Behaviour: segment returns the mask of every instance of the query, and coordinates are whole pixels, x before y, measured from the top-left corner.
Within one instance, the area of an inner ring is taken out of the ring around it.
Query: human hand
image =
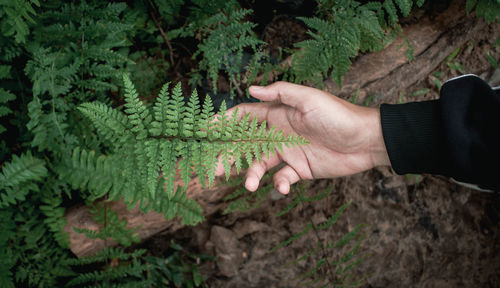
[[[309,140],[310,144],[293,148],[284,148],[284,152],[277,151],[276,155],[269,158],[263,157],[260,163],[256,161],[247,171],[246,176],[245,187],[250,191],[255,191],[266,171],[285,161],[285,165],[273,177],[274,186],[281,193],[285,194],[289,193],[291,185],[302,179],[330,178],[354,174],[381,165],[390,165],[382,134],[379,109],[357,106],[323,91],[309,87],[283,82],[277,82],[271,85],[263,87],[257,86],[250,86],[249,91],[252,96],[265,102],[241,104],[237,106],[240,116],[250,113],[257,118],[258,122],[266,121],[270,127],[275,125],[286,134],[295,133]],[[216,174],[223,174],[220,168]]]

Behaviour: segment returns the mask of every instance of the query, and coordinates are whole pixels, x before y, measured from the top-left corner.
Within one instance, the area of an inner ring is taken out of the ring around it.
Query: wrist
[[[382,130],[380,108],[367,108],[371,110],[367,113],[368,117],[367,125],[371,128],[367,131],[370,131],[368,152],[369,152],[370,161],[373,167],[380,166],[390,166],[391,164],[388,154],[384,139]]]

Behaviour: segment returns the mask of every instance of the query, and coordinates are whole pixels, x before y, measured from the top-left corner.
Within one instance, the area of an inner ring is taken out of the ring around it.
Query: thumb
[[[302,112],[303,112],[304,105],[303,104],[313,100],[325,92],[314,88],[280,81],[267,86],[251,86],[249,89],[249,93],[254,97],[260,100],[265,101],[276,101],[287,105],[297,109]]]

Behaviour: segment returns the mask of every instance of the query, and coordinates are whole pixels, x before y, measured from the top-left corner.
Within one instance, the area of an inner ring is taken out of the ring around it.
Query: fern
[[[497,21],[500,17],[500,3],[495,0],[466,0],[466,7],[467,13],[471,13],[475,7],[476,16],[484,18],[488,23]]]
[[[14,205],[19,201],[25,200],[26,195],[31,191],[38,191],[39,187],[35,183],[42,180],[43,178],[47,176],[47,169],[44,161],[33,157],[29,152],[18,157],[15,154],[11,162],[5,164],[0,175],[0,208]]]
[[[322,223],[318,224],[314,224],[311,219],[302,230],[270,249],[270,253],[275,252],[276,250],[289,245],[304,236],[314,232],[318,239],[318,243],[303,255],[283,265],[283,269],[307,260],[314,256],[319,257],[315,264],[311,268],[293,278],[292,280],[299,280],[305,287],[310,287],[314,284],[325,283],[323,287],[327,287],[331,285],[335,287],[354,286],[361,285],[364,281],[365,277],[354,280],[357,276],[351,271],[361,264],[364,258],[359,256],[359,249],[364,237],[359,234],[364,225],[359,225],[345,235],[343,235],[341,239],[324,244],[317,234],[319,230],[327,229],[337,222],[341,215],[350,206],[351,200],[338,209],[335,213]],[[295,197],[294,201],[280,212],[276,216],[281,216],[289,212],[300,204],[303,208],[304,203],[320,201],[329,195],[332,191],[331,186],[327,187],[324,192],[308,197],[304,197],[305,189],[302,184],[294,192]],[[340,256],[331,258],[327,255],[327,251],[333,249],[343,249],[353,241],[356,243],[350,249],[345,252],[340,253]],[[305,279],[310,279],[307,283]]]
[[[65,287],[81,287],[86,284],[95,287],[149,287],[152,283],[147,280],[145,274],[148,269],[147,265],[141,261],[141,256],[147,251],[139,249],[131,253],[127,253],[120,249],[106,248],[94,255],[77,259],[68,259],[64,264],[72,266],[80,266],[91,265],[99,267],[98,265],[105,265],[101,270],[95,270],[88,272],[78,274],[67,283]],[[105,264],[109,261],[114,261],[116,264],[109,265]]]
[[[257,25],[247,21],[244,21],[245,17],[253,12],[252,10],[235,8],[239,5],[234,1],[228,1],[222,11],[204,20],[198,32],[202,39],[197,51],[193,56],[194,58],[201,54],[202,58],[199,64],[199,70],[207,72],[207,78],[212,79],[213,93],[216,94],[217,90],[217,80],[221,72],[224,72],[229,81],[231,98],[233,98],[237,89],[242,95],[240,87],[241,80],[241,73],[244,69],[245,64],[243,61],[243,50],[248,49],[257,53],[257,47],[264,43],[256,38],[252,30]]]
[[[14,36],[16,42],[20,43],[24,43],[30,31],[30,27],[28,26],[35,24],[35,20],[32,18],[37,14],[33,6],[34,5],[40,8],[40,4],[38,0],[32,0],[28,1],[20,0],[14,0],[10,1],[3,1],[0,4],[0,21],[2,22],[2,26],[0,29],[1,33],[5,36]]]
[[[12,110],[6,104],[10,101],[15,100],[15,95],[4,89],[0,87],[0,117],[3,117],[7,115],[12,114]],[[0,124],[0,134],[4,133],[7,129],[4,125]],[[2,68],[0,65],[0,69]],[[0,79],[2,78],[1,76]]]
[[[311,80],[317,85],[322,86],[323,78],[330,77],[341,87],[344,74],[348,71],[351,65],[351,59],[358,55],[359,51],[376,51],[381,49],[387,44],[384,29],[389,26],[396,26],[398,18],[397,6],[403,16],[408,16],[415,1],[418,6],[422,5],[424,1],[402,0],[386,0],[381,4],[377,2],[369,2],[362,5],[359,1],[349,0],[336,1],[328,0],[319,0],[318,5],[318,13],[323,19],[317,17],[309,18],[298,17],[311,29],[308,34],[313,38],[294,44],[299,50],[294,53],[291,71],[294,81],[300,83]]]
[[[300,50],[294,54],[292,72],[295,77],[295,81],[300,83],[312,79],[316,84],[321,85],[323,78],[331,75],[338,85],[342,86],[342,77],[349,70],[351,63],[351,58],[355,57],[360,49],[365,50],[369,48],[377,48],[381,46],[382,41],[384,34],[375,13],[371,10],[355,1],[342,1],[332,6],[329,11],[333,20],[332,22],[316,18],[300,18],[308,27],[318,32],[308,32],[312,39],[297,43],[296,46]]]
[[[5,216],[0,219],[0,226],[7,229],[2,231],[3,239],[0,239],[0,251],[2,254],[2,258],[9,257],[0,263],[1,270],[6,269],[13,272],[8,274],[6,278],[0,279],[0,283],[3,281],[20,286],[39,287],[53,287],[58,286],[58,277],[66,277],[73,273],[65,266],[60,264],[69,256],[53,239],[53,235],[42,221],[44,217],[36,207],[27,202],[23,202],[15,207],[11,207],[0,209],[0,215]],[[14,287],[8,284],[1,287]],[[37,199],[36,194],[32,199]]]
[[[147,250],[137,249],[132,252],[127,252],[120,248],[104,248],[104,250],[87,257],[67,259],[62,263],[80,270],[87,268],[88,271],[78,274],[67,283],[65,287],[89,287],[85,285],[92,285],[92,287],[139,287],[202,287],[204,280],[200,274],[197,266],[193,261],[208,260],[213,260],[212,257],[205,255],[196,255],[184,252],[182,248],[172,240],[170,244],[169,254],[164,258],[149,256],[145,256]]]
[[[153,2],[160,15],[166,20],[167,24],[171,25],[171,24],[175,23],[175,18],[177,18],[179,14],[181,7],[184,3],[184,0],[176,0],[172,1],[166,0],[155,0],[151,2]]]
[[[213,114],[210,97],[206,97],[205,103],[200,107],[197,94],[193,93],[188,104],[184,104],[180,85],[175,86],[170,95],[168,91],[168,83],[163,87],[157,101],[153,106],[153,112],[140,100],[128,76],[124,75],[126,115],[99,103],[85,103],[78,108],[95,126],[100,136],[109,139],[116,139],[109,158],[95,158],[93,153],[81,152],[77,149],[73,154],[74,158],[72,166],[77,169],[92,170],[103,175],[95,180],[88,177],[69,179],[75,186],[87,186],[100,196],[111,190],[110,200],[117,200],[123,197],[131,207],[139,200],[142,211],[147,211],[151,208],[164,214],[168,219],[177,215],[182,217],[184,223],[194,224],[202,220],[201,210],[197,204],[185,196],[185,189],[193,173],[211,186],[214,180],[217,161],[219,154],[225,169],[226,178],[229,178],[230,158],[234,158],[235,162],[241,163],[243,157],[260,159],[262,151],[267,154],[274,153],[276,149],[283,149],[283,145],[298,145],[307,144],[304,139],[292,135],[286,136],[273,128],[267,132],[265,122],[258,126],[255,119],[250,123],[247,115],[239,122],[236,110],[228,117],[224,103],[215,122],[212,118]],[[184,188],[175,190],[174,180],[178,168]],[[120,171],[111,167],[120,167]],[[242,165],[237,165],[238,172]],[[93,182],[104,183],[100,185]]]
[[[87,237],[91,239],[101,239],[106,240],[107,238],[111,238],[121,245],[125,246],[129,246],[140,241],[140,239],[135,232],[139,229],[137,228],[130,229],[126,227],[128,223],[126,219],[120,221],[118,214],[102,203],[92,206],[91,207],[90,212],[93,216],[94,221],[102,227],[98,230],[81,229],[73,226],[73,228],[76,232],[84,234]]]
[[[236,212],[247,212],[261,206],[264,201],[268,198],[273,188],[274,189],[272,185],[263,185],[255,191],[251,193],[244,187],[244,177],[239,177],[230,181],[226,183],[232,187],[238,187],[234,192],[224,197],[224,201],[228,202],[228,205],[223,212],[225,214]],[[267,173],[263,177],[261,181],[263,182],[272,179],[273,173]]]

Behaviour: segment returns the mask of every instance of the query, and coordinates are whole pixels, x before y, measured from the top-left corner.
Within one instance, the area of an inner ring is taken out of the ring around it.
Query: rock
[[[216,262],[221,274],[227,277],[231,277],[235,276],[238,272],[239,267],[243,260],[242,255],[242,251],[239,247],[237,238],[234,232],[230,230],[220,226],[213,226],[211,230],[210,240],[214,244],[215,248],[215,253],[217,258]]]
[[[488,80],[488,84],[492,86],[493,87],[500,86],[500,68],[497,68],[492,75]]]
[[[408,202],[406,198],[407,192],[407,186],[404,176],[394,175],[390,177],[384,178],[377,182],[376,186],[376,190],[379,194],[384,200],[394,204],[400,204]]]
[[[269,226],[261,222],[245,219],[245,220],[237,222],[236,223],[233,229],[233,230],[236,235],[237,239],[240,239],[245,236],[259,231],[267,231],[269,228]]]

